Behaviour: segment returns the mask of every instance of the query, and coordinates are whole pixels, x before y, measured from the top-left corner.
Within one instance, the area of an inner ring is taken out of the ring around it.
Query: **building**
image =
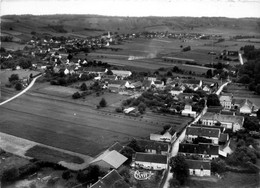
[[[150,134],[150,140],[164,142],[173,143],[176,139],[177,138],[176,131],[172,129],[169,129],[171,130],[167,130],[164,134]]]
[[[123,148],[124,147],[119,144],[120,143],[116,143],[102,153],[97,156],[93,161],[91,161],[90,165],[96,165],[100,167],[102,169],[107,170],[114,169],[118,169],[127,159],[128,158],[119,153]]]
[[[225,127],[226,129],[230,129],[234,132],[239,131],[237,130],[243,129],[244,119],[244,117],[243,116],[239,116],[229,115],[219,114],[208,112],[207,112],[200,119],[203,125],[213,126],[218,122],[222,123],[221,124],[221,126]]]
[[[195,118],[197,114],[196,113],[195,111],[192,111],[192,106],[188,104],[186,104],[184,108],[184,110],[182,110],[181,114],[184,116],[194,117]]]
[[[232,107],[232,102],[233,96],[232,95],[228,95],[224,94],[226,95],[221,95],[219,99],[222,106],[223,106],[225,110],[230,110]]]
[[[186,162],[188,166],[189,170],[189,174],[192,176],[211,176],[211,163],[210,161],[198,160],[194,160],[186,159]]]
[[[250,100],[246,99],[233,99],[232,102],[232,107],[237,110],[240,112],[238,113],[245,114],[250,114],[258,109],[259,108],[255,105]]]
[[[172,90],[168,92],[173,96],[177,96],[181,93],[183,93],[183,90],[182,89],[178,87],[175,87],[171,89]]]
[[[132,72],[131,71],[119,70],[111,70],[113,74],[114,75],[115,75],[122,78],[126,78],[132,75]]]
[[[180,143],[179,146],[179,153],[184,155],[187,156],[197,156],[201,158],[202,159],[212,160],[212,159],[220,157],[219,156],[219,146],[217,145],[208,144],[202,143],[196,144]]]
[[[133,158],[133,162],[136,168],[137,167],[147,169],[155,170],[159,170],[166,169],[167,167],[167,156],[158,154],[152,154],[137,152]]]
[[[124,89],[125,89],[126,85],[130,85],[128,84],[130,83],[124,80],[109,80],[108,83],[105,84],[110,91],[113,92],[118,92]]]
[[[124,181],[122,176],[120,176],[120,175],[117,171],[113,169],[112,171],[111,171],[103,177],[100,179],[94,184],[89,187],[92,188],[114,188],[115,183],[119,181],[120,181],[120,183],[123,183],[123,186],[125,188],[129,187],[130,188],[130,186]],[[121,185],[122,185],[122,184],[119,184]]]
[[[169,150],[169,144],[167,143],[160,142],[149,140],[143,140],[139,139],[141,140],[136,140],[139,146],[143,148],[144,148],[146,153],[158,154],[167,155]]]
[[[195,139],[199,137],[202,137],[208,139],[212,141],[212,144],[219,144],[219,140],[221,132],[220,133],[220,129],[214,128],[198,127],[190,126],[192,127],[187,127],[186,132],[186,136],[185,136],[187,141],[190,142],[191,142]]]
[[[153,84],[156,88],[161,89],[165,88],[164,87],[164,82],[159,80],[153,81],[154,83]]]
[[[187,87],[196,91],[197,90],[202,87],[202,81],[201,80],[193,79],[186,79],[182,81],[182,84],[186,85]]]

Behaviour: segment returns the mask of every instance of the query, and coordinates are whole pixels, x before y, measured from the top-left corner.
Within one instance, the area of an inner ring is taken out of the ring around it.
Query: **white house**
[[[210,161],[198,160],[194,160],[186,159],[186,162],[188,166],[189,170],[189,174],[192,176],[211,176],[211,163]]]
[[[238,109],[240,113],[245,114],[250,114],[258,109],[259,108],[250,101],[251,100],[245,99],[233,99],[232,101],[232,105],[234,109]]]
[[[155,170],[159,170],[166,169],[167,167],[167,156],[165,155],[156,154],[152,154],[146,153],[136,152],[135,158],[134,156],[133,158],[133,163],[138,169],[138,167],[141,168]]]
[[[231,109],[232,105],[232,100],[233,96],[229,95],[221,95],[219,99],[221,104],[224,108],[224,109],[229,110]]]
[[[209,112],[207,112],[202,116],[200,120],[201,120],[203,125],[214,126],[215,124],[215,123],[219,122],[222,124],[220,125],[224,127],[227,129],[232,129],[233,132],[235,132],[241,129],[243,129],[244,119],[244,117],[242,116],[227,115],[221,114],[217,114]]]
[[[185,104],[184,111],[183,109],[181,114],[184,116],[194,117],[195,119],[196,115],[196,112],[194,111],[192,111],[192,106],[188,104],[186,106]]]
[[[181,88],[178,87],[172,88],[171,91],[168,92],[173,96],[177,96],[181,93],[183,93],[183,90]]]

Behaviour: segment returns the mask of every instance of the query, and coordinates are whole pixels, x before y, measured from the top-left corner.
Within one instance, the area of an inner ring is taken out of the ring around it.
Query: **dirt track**
[[[90,108],[86,106],[64,101],[55,100],[49,97],[40,97],[36,92],[31,95],[29,91],[29,94],[25,94],[14,100],[0,107],[0,131],[6,133],[48,145],[92,156],[95,155],[112,144],[116,141],[125,142],[134,137],[148,137],[150,133],[162,130],[161,125],[151,125],[145,122],[127,118],[118,117],[113,114],[104,113]]]

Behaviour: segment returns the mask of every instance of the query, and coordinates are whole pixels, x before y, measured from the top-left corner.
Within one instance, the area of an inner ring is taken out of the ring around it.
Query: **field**
[[[22,70],[0,70],[0,79],[2,84],[4,85],[4,84],[9,82],[8,79],[12,74],[18,74],[20,79],[24,78],[22,77],[26,77],[26,78],[32,73],[34,75],[39,73],[40,72],[30,70],[26,70],[20,69]]]
[[[228,172],[220,179],[215,178],[213,182],[212,179],[214,178],[208,178],[200,177],[191,178],[188,182],[188,187],[195,188],[241,188],[246,188],[259,187],[259,175],[257,174],[248,174]]]
[[[59,151],[44,147],[36,145],[28,150],[27,151],[25,155],[39,160],[52,162],[55,163],[60,163],[58,162],[64,161],[68,163],[73,163],[80,164],[84,163],[84,160],[77,156],[73,156]]]

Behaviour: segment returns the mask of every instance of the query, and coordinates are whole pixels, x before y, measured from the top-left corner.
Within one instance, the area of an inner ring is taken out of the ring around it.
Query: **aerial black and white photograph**
[[[0,0],[0,188],[260,188],[260,0]]]

